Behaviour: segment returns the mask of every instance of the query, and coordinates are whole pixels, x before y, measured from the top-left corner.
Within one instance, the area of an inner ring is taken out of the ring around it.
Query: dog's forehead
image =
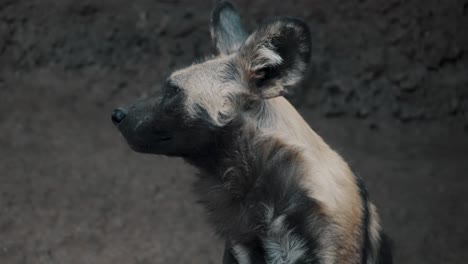
[[[217,82],[221,82],[226,73],[225,69],[231,57],[223,56],[225,57],[217,57],[205,61],[200,63],[194,64],[190,66],[176,71],[171,74],[169,78],[170,82],[183,88],[188,88],[202,84]]]

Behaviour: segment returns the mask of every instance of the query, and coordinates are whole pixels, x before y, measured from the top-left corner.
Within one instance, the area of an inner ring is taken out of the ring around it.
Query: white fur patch
[[[371,250],[367,263],[370,264],[374,263],[377,258],[378,250],[380,246],[381,242],[381,235],[380,237],[381,229],[379,215],[378,215],[376,207],[371,203],[369,203],[369,213],[370,221],[369,226],[370,246],[370,250]]]
[[[272,220],[273,209],[267,210],[267,212],[265,219],[267,221],[273,220],[270,224],[267,234],[262,240],[266,254],[265,258],[269,264],[293,264],[306,254],[307,252],[305,241],[293,234],[292,230],[288,228],[285,222],[285,215],[278,216],[276,219]]]
[[[273,66],[280,65],[283,61],[282,57],[270,48],[264,46],[260,48],[259,48],[256,55],[257,55],[254,59],[252,63],[252,70],[256,70],[264,68],[268,66]]]
[[[238,263],[239,264],[251,264],[249,255],[249,251],[244,246],[240,245],[236,245],[232,248],[233,254]]]

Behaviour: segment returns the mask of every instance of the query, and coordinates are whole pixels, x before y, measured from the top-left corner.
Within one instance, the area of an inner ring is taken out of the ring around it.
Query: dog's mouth
[[[154,141],[159,142],[163,142],[172,140],[172,136],[168,135],[162,135],[160,136]]]
[[[144,139],[139,139],[135,140],[127,139],[127,142],[132,149],[137,152],[146,153],[155,153],[160,151],[166,148],[171,141],[173,140],[173,136],[168,134],[162,134],[143,140]]]
[[[167,128],[160,123],[160,127],[154,127],[155,125],[150,123],[146,120],[141,120],[128,117],[117,125],[117,127],[131,149],[137,152],[148,153],[162,153],[171,148],[171,144],[174,140],[174,132],[171,128]]]
[[[152,133],[152,136],[150,136],[151,140],[149,140],[155,144],[163,143],[172,140],[174,134],[168,131],[156,131]]]

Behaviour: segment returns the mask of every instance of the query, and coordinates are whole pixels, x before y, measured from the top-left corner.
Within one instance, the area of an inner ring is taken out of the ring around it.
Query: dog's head
[[[232,120],[243,115],[249,115],[262,105],[262,101],[281,96],[301,80],[306,70],[310,54],[310,31],[304,22],[293,18],[277,18],[262,25],[252,33],[248,34],[241,21],[239,14],[229,2],[221,2],[215,8],[212,15],[211,35],[218,51],[217,55],[204,61],[173,72],[164,82],[162,89],[153,95],[114,110],[111,118],[129,144],[135,151],[149,153],[180,156],[190,155],[208,146],[216,135]]]

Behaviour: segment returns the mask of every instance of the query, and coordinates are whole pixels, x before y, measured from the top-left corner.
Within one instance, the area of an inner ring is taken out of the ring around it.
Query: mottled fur
[[[149,98],[141,100],[118,110],[119,115],[114,121],[132,148],[136,151],[182,157],[201,171],[195,188],[208,214],[208,218],[219,235],[227,241],[224,262],[241,264],[260,263],[276,264],[323,263],[358,264],[391,263],[388,240],[382,233],[376,208],[369,200],[363,182],[355,177],[346,162],[315,133],[294,108],[282,95],[299,83],[306,71],[311,49],[309,29],[304,22],[291,18],[277,18],[262,25],[250,35],[242,25],[239,15],[232,5],[221,1],[213,12],[211,34],[220,55],[171,73],[162,91]]]
[[[215,139],[216,146],[208,156],[187,159],[193,164],[202,169],[196,189],[199,194],[201,202],[208,211],[209,219],[221,236],[227,238],[234,247],[233,254],[241,259],[245,259],[245,255],[261,252],[263,262],[253,262],[254,263],[317,263],[316,257],[313,253],[317,246],[316,239],[326,223],[326,216],[322,214],[319,206],[300,185],[300,177],[306,173],[303,163],[303,150],[298,146],[290,146],[278,138],[264,134],[253,124],[247,124],[235,121],[230,124],[220,136]]]

